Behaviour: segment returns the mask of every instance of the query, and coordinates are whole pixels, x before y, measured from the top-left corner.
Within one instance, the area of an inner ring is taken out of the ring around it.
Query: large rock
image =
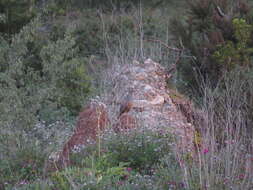
[[[103,101],[107,105],[114,128],[118,132],[140,127],[145,127],[153,130],[160,131],[165,128],[169,132],[173,134],[178,140],[178,146],[177,148],[183,151],[192,151],[194,147],[194,127],[191,121],[185,113],[192,112],[192,107],[187,107],[184,101],[174,101],[170,96],[172,91],[166,87],[166,80],[168,76],[166,70],[160,64],[156,63],[150,59],[148,59],[143,64],[136,61],[132,64],[120,65],[120,67],[113,68],[112,78],[110,80],[114,85]]]
[[[166,70],[159,64],[149,59],[142,63],[136,61],[132,64],[116,65],[104,72],[105,74],[104,81],[108,81],[108,92],[101,97],[100,103],[96,102],[91,103],[80,113],[76,128],[74,133],[65,145],[62,151],[59,155],[58,163],[65,164],[69,164],[69,154],[96,140],[98,136],[104,131],[110,120],[110,124],[116,132],[120,132],[137,128],[144,127],[158,132],[165,131],[174,135],[177,141],[176,149],[182,152],[192,152],[194,148],[194,125],[193,107],[189,100],[177,99],[174,91],[166,88],[166,80],[168,77]]]

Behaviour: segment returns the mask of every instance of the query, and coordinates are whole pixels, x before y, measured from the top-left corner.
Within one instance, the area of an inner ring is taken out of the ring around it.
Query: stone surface
[[[127,64],[112,68],[109,72],[112,73],[107,81],[112,81],[113,86],[109,93],[104,96],[103,102],[108,106],[108,110],[110,114],[110,118],[116,131],[123,131],[139,127],[145,127],[150,129],[159,131],[163,128],[165,128],[177,137],[178,141],[178,149],[185,151],[190,151],[193,149],[194,135],[194,128],[191,116],[186,114],[191,114],[193,106],[187,106],[190,101],[186,99],[181,98],[180,101],[178,99],[174,100],[171,96],[171,90],[166,88],[167,71],[159,64],[149,59],[142,63],[136,61],[132,64]],[[122,104],[125,105],[126,111],[122,113]],[[131,97],[126,95],[131,91]]]

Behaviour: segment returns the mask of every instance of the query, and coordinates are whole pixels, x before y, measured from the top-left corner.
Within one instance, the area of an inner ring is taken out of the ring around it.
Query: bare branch
[[[225,12],[224,14],[219,6],[216,6],[216,9],[219,15],[219,16],[224,17],[226,17]]]

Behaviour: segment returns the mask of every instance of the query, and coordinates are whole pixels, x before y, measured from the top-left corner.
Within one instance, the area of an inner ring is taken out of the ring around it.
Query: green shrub
[[[171,136],[166,132],[160,133],[147,130],[140,131],[136,130],[138,131],[133,131],[128,134],[124,134],[112,135],[107,141],[103,142],[105,150],[111,153],[109,160],[113,163],[117,165],[121,162],[129,163],[129,167],[134,168],[136,171],[146,173],[148,174],[154,165],[156,165],[163,156],[171,151],[171,147],[170,146],[173,141]]]
[[[235,65],[244,66],[242,67],[247,67],[251,64],[250,61],[250,57],[253,52],[253,48],[248,46],[251,40],[252,25],[246,23],[246,20],[242,19],[233,19],[234,34],[235,36],[236,42],[228,41],[225,42],[225,44],[218,45],[218,47],[213,56],[214,56],[218,63],[219,64],[227,70],[235,69]]]
[[[57,106],[62,107],[66,107],[75,114],[79,112],[86,96],[90,92],[89,78],[86,73],[85,66],[85,60],[79,57],[75,48],[75,41],[71,35],[67,33],[64,38],[65,39],[60,39],[55,42],[56,43],[52,42],[42,48],[40,55],[42,60],[44,77],[48,85],[47,88],[50,94],[50,98],[53,103],[57,103]]]
[[[212,87],[215,87],[221,78],[224,68],[236,64],[240,65],[243,58],[244,62],[249,62],[249,55],[251,51],[251,43],[247,40],[252,33],[251,18],[250,14],[251,8],[246,1],[240,1],[240,3],[236,3],[232,0],[226,1],[197,0],[189,2],[189,13],[179,18],[173,19],[171,23],[174,27],[171,27],[172,32],[178,41],[178,45],[186,49],[185,53],[191,56],[192,59],[184,59],[178,66],[179,71],[184,82],[186,88],[195,90],[192,92],[197,92],[196,96],[201,95],[200,83],[204,81],[209,81]],[[231,9],[235,10],[230,13],[225,12]],[[220,15],[225,14],[225,17]],[[229,56],[233,54],[233,57]]]
[[[0,77],[1,83],[0,100],[1,124],[8,123],[9,125],[22,127],[26,128],[33,125],[37,118],[51,122],[63,118],[64,114],[75,114],[80,111],[85,98],[90,91],[90,87],[89,78],[86,71],[86,61],[79,57],[75,41],[72,35],[67,30],[63,39],[59,39],[55,42],[48,40],[45,34],[38,32],[41,25],[40,20],[38,18],[28,25],[18,34],[14,37],[10,45],[5,41],[1,41],[1,49],[0,51],[3,56],[0,65],[1,72]],[[50,118],[46,118],[45,112],[52,114]]]
[[[80,54],[85,57],[88,57],[92,55],[100,56],[104,56],[104,41],[103,36],[104,36],[103,32],[103,28],[99,15],[95,13],[93,9],[88,9],[84,12],[80,14],[80,18],[76,19],[78,23],[76,28],[73,32],[73,36],[74,36],[76,41],[76,45],[78,48]]]
[[[12,33],[13,34],[19,32],[20,29],[32,19],[35,15],[36,14],[35,9],[35,0],[30,1],[26,1],[12,0],[13,1],[5,0],[1,0],[0,3],[0,15],[4,15],[5,21],[6,22],[0,22],[0,33],[4,33],[10,37]]]

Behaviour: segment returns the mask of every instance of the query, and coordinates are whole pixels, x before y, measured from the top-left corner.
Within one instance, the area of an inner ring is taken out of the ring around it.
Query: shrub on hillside
[[[6,122],[11,126],[17,126],[26,128],[32,125],[37,118],[44,120],[50,119],[42,117],[43,110],[47,109],[53,115],[53,111],[62,114],[60,110],[71,113],[75,113],[79,111],[83,103],[86,96],[90,92],[89,79],[86,73],[85,65],[85,61],[79,57],[75,45],[75,40],[67,30],[63,39],[60,39],[55,42],[48,40],[46,36],[38,31],[41,25],[38,19],[37,19],[22,29],[22,31],[13,38],[11,44],[5,41],[1,41],[1,54],[3,55],[0,67],[1,85],[0,101],[1,111],[1,123],[4,127]]]
[[[35,2],[34,0],[30,1],[26,1],[14,0],[11,1],[7,0],[1,0],[0,3],[0,15],[4,16],[3,22],[2,23],[0,18],[0,33],[2,33],[9,37],[13,34],[19,32],[20,29],[32,19],[35,15],[36,14],[35,9]]]
[[[249,60],[250,56],[250,51],[252,45],[249,39],[252,34],[252,30],[251,7],[246,1],[239,1],[238,3],[231,0],[214,1],[210,0],[195,0],[189,2],[189,13],[185,19],[173,19],[171,23],[174,27],[171,27],[172,32],[179,42],[189,53],[194,58],[193,61],[188,59],[179,64],[179,70],[183,73],[182,76],[188,87],[194,88],[199,90],[199,80],[202,80],[201,76],[205,81],[209,80],[214,87],[222,77],[222,72],[227,69],[232,69],[225,66],[230,59],[226,53],[233,54],[235,53],[233,62],[238,62],[234,64],[241,65],[241,61]],[[219,56],[219,60],[215,59]]]
[[[161,133],[155,132],[150,131],[152,130],[145,129],[141,129],[143,130],[138,130],[130,132],[129,134],[125,134],[111,135],[105,143],[105,147],[106,151],[111,152],[110,161],[116,164],[122,162],[129,163],[129,166],[136,169],[137,171],[148,174],[152,173],[152,167],[154,167],[164,155],[170,152],[172,143],[173,143],[172,136],[166,132],[166,130],[161,129]]]

